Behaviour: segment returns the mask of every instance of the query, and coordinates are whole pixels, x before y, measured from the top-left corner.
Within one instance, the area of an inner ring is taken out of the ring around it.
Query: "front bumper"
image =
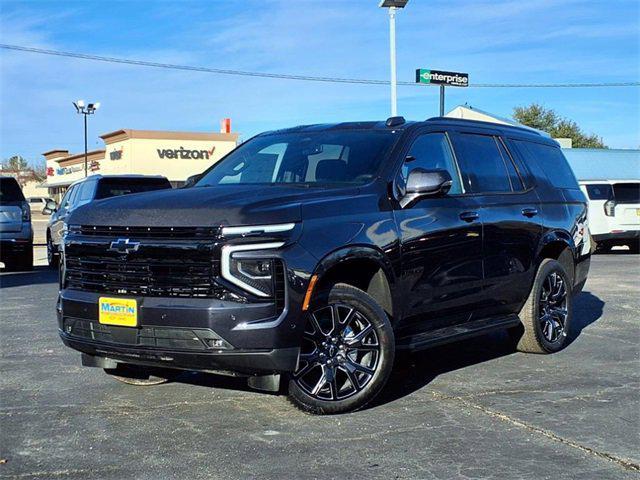
[[[203,298],[137,297],[139,327],[120,327],[100,324],[98,318],[98,303],[102,294],[66,289],[60,292],[58,311],[59,333],[65,345],[86,354],[135,364],[204,371],[227,371],[245,374],[259,374],[289,372],[295,370],[300,345],[299,328],[288,308],[276,315],[273,303],[243,303]]]

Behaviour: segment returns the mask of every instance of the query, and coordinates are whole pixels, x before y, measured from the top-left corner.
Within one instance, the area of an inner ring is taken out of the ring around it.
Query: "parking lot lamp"
[[[396,69],[395,24],[395,19],[396,9],[400,9],[405,7],[408,1],[409,0],[380,0],[379,7],[384,8],[388,8],[389,18],[390,40],[390,62],[391,84],[391,116],[397,116],[397,84]]]
[[[73,103],[77,113],[83,115],[84,119],[84,167],[85,177],[89,176],[88,175],[88,159],[87,136],[87,119],[88,115],[94,114],[100,106],[100,102],[89,103],[85,105],[85,103],[82,99],[77,101]]]

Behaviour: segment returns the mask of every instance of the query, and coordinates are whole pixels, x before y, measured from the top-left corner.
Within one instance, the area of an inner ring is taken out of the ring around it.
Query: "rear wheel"
[[[387,381],[393,365],[395,350],[393,330],[385,312],[371,297],[361,290],[347,284],[336,284],[330,291],[319,294],[311,309],[305,329],[297,371],[291,377],[289,383],[289,398],[299,409],[316,414],[329,414],[349,412],[362,408],[378,394]]]
[[[104,369],[105,372],[113,378],[119,381],[130,385],[143,386],[153,386],[169,382],[175,378],[179,373],[163,369],[156,369],[148,367],[130,365],[128,364],[120,364],[114,369]]]
[[[518,342],[518,349],[525,352],[536,353],[553,353],[565,347],[568,341],[568,334],[572,318],[573,302],[573,295],[569,276],[563,266],[554,259],[545,259],[540,265],[530,294],[520,313],[520,317],[524,331]]]

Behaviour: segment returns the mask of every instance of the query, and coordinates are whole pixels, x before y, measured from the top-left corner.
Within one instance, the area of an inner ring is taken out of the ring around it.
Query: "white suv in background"
[[[588,222],[592,239],[595,243],[597,251],[608,251],[614,246],[627,245],[632,253],[638,253],[640,249],[640,180],[590,180],[588,181],[580,181],[580,187],[587,196],[589,200]]]

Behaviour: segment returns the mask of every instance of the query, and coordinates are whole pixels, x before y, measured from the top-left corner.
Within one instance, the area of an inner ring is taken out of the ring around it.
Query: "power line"
[[[379,85],[389,85],[389,80],[383,80],[333,77],[312,76],[289,74],[258,72],[172,64],[86,54],[7,44],[0,44],[0,48],[16,51],[104,62],[158,68],[228,75],[292,80],[336,83]],[[469,84],[469,87],[488,88],[580,88],[603,87],[635,87],[640,86],[640,82],[602,82],[598,83],[548,83],[532,84],[518,83],[514,84],[484,83]],[[430,86],[427,84],[422,84],[404,81],[399,81],[397,85],[414,86]]]

